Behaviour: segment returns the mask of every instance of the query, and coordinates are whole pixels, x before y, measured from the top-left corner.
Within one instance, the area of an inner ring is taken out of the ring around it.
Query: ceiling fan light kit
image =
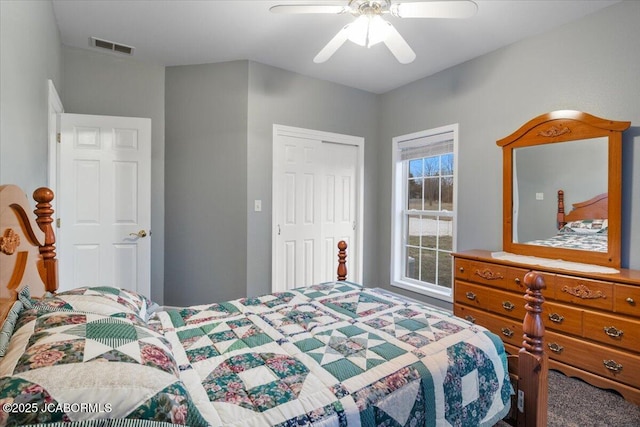
[[[269,10],[275,13],[300,14],[338,14],[351,13],[356,19],[342,28],[314,58],[314,63],[321,63],[326,61],[348,40],[361,46],[370,47],[383,41],[391,52],[400,63],[405,64],[411,63],[416,57],[415,53],[393,25],[382,18],[383,13],[399,18],[439,18],[462,19],[472,17],[478,10],[477,4],[471,0],[417,1],[405,3],[388,0],[350,0],[346,6],[314,4],[300,5],[275,5]]]

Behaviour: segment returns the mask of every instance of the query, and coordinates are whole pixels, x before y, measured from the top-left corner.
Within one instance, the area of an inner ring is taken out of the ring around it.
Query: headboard
[[[608,219],[608,193],[603,193],[585,201],[572,204],[573,209],[569,213],[565,214],[564,209],[564,190],[558,190],[558,206],[557,215],[558,229],[562,228],[567,222],[588,219]]]
[[[53,292],[58,288],[57,277],[57,263],[55,249],[55,237],[52,225],[53,221],[51,203],[54,196],[52,191],[47,188],[40,188],[35,191],[33,196],[37,204],[34,211],[36,218],[30,213],[30,204],[25,194],[17,185],[2,185],[0,189],[0,320],[4,320],[6,314],[17,297],[18,291],[28,284],[31,295],[35,297],[41,297],[46,291]]]

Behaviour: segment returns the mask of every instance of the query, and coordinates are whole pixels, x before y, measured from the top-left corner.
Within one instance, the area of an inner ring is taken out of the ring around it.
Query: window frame
[[[419,146],[426,146],[437,143],[446,139],[453,139],[453,201],[452,226],[452,253],[456,251],[457,245],[457,227],[458,193],[457,189],[459,177],[458,170],[458,141],[459,127],[458,123],[399,136],[392,138],[393,151],[392,160],[393,164],[392,193],[390,281],[391,286],[400,288],[448,302],[453,302],[453,264],[451,273],[452,281],[451,286],[447,287],[406,277],[406,255],[407,241],[406,241],[408,221],[403,220],[412,214],[408,208],[408,178],[409,160],[402,160],[400,145],[404,142],[416,141]],[[429,139],[432,141],[420,145],[420,139]],[[415,211],[420,214],[425,211]]]

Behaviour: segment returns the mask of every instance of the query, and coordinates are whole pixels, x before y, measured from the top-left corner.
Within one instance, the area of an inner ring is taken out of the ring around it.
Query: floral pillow
[[[559,233],[562,234],[574,233],[577,234],[607,234],[608,223],[608,219],[586,219],[584,220],[579,220],[568,222],[560,229]]]
[[[91,312],[111,316],[117,313],[124,313],[136,315],[146,322],[152,313],[158,306],[142,295],[133,291],[119,288],[102,286],[104,287],[83,287],[58,293],[52,296],[41,299],[34,304],[34,308],[40,311],[64,311],[69,310],[76,311]]]
[[[14,404],[30,410],[4,411],[0,418],[0,425],[24,425],[44,423],[83,421],[89,419],[140,419],[167,422],[184,425],[206,425],[179,376],[179,370],[167,339],[151,330],[136,315],[130,319],[85,312],[58,311],[54,312],[41,312],[32,317],[15,332],[7,353],[0,367],[0,403],[10,408]]]

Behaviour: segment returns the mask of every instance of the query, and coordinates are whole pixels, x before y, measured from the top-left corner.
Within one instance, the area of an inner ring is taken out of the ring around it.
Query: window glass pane
[[[438,249],[444,251],[453,251],[453,217],[439,217],[438,222],[438,233],[439,237],[438,242]]]
[[[441,156],[441,174],[444,175],[453,175],[453,168],[454,164],[453,153],[451,153]]]
[[[440,173],[440,163],[439,156],[435,157],[427,158],[424,159],[424,176],[438,176]]]
[[[435,284],[437,283],[436,278],[437,268],[436,264],[437,256],[438,252],[430,249],[422,249],[421,254],[421,275],[420,280],[428,283]]]
[[[452,177],[443,177],[441,181],[441,210],[446,211],[453,212],[455,207],[454,204],[453,192],[454,178]]]
[[[424,187],[424,210],[440,210],[440,206],[439,202],[440,196],[440,177],[431,177],[429,178],[425,178]]]
[[[409,197],[408,198],[408,203],[407,208],[410,209],[423,210],[423,181],[422,177],[417,179],[408,179],[408,189],[407,193]]]
[[[405,262],[406,269],[405,273],[406,277],[411,279],[420,280],[419,273],[420,249],[416,248],[408,247],[407,250],[407,254]]]
[[[418,178],[423,176],[423,160],[421,159],[415,159],[417,160],[413,160],[409,161],[409,177],[412,178]]]
[[[417,247],[421,245],[421,235],[423,234],[422,225],[423,227],[422,221],[423,222],[420,216],[410,215],[408,218],[408,224],[407,231],[408,235],[406,241],[408,245],[415,246]]]
[[[442,252],[438,252],[438,285],[444,287],[451,288],[452,280],[452,258],[450,253]]]

